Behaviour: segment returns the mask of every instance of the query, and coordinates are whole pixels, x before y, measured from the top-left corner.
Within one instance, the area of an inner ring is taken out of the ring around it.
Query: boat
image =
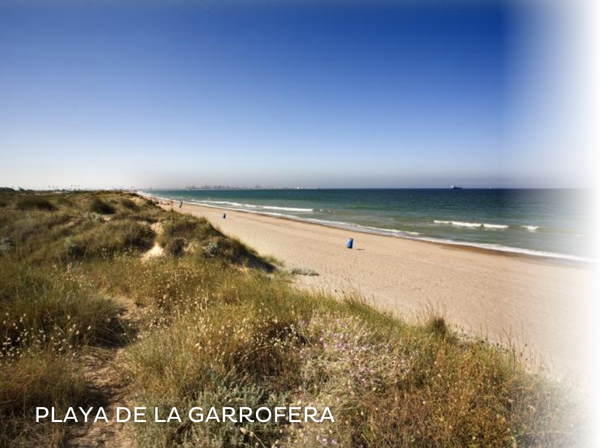
[[[451,189],[454,190],[462,190],[463,188],[464,187],[453,185],[451,185]]]

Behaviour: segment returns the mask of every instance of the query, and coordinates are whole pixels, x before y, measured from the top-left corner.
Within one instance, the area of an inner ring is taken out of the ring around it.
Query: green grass
[[[569,384],[527,369],[516,354],[481,340],[467,339],[453,332],[445,320],[432,314],[421,322],[404,322],[391,315],[376,311],[356,295],[340,301],[327,295],[300,291],[288,285],[289,276],[276,271],[275,266],[238,241],[226,237],[204,220],[161,210],[152,202],[138,196],[112,192],[30,193],[3,191],[0,212],[0,333],[3,343],[0,353],[0,445],[62,445],[65,441],[64,425],[35,425],[31,417],[36,404],[61,408],[84,402],[89,389],[81,373],[83,355],[95,347],[123,347],[123,352],[112,367],[127,386],[127,400],[133,406],[188,409],[193,406],[329,406],[337,422],[320,424],[272,423],[139,424],[134,427],[138,446],[312,446],[336,444],[342,446],[585,446],[587,423],[584,401]],[[128,300],[130,313],[138,314],[133,329],[123,319],[122,302]],[[157,243],[165,250],[157,259],[142,256]],[[48,203],[54,208],[20,205]]]

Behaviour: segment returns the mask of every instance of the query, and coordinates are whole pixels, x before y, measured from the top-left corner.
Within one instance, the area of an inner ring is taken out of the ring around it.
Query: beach
[[[345,230],[275,217],[188,204],[179,209],[175,202],[174,210],[206,218],[226,235],[238,238],[262,255],[275,257],[287,268],[301,268],[316,271],[316,276],[296,275],[295,280],[299,286],[330,292],[340,297],[358,292],[368,302],[379,309],[389,311],[405,319],[418,319],[430,310],[443,315],[451,325],[473,336],[486,336],[492,341],[518,347],[518,352],[535,364],[540,360],[553,372],[582,376],[589,370],[590,352],[586,343],[593,329],[592,304],[589,298],[594,272],[590,265],[561,263],[537,257],[520,256]],[[349,237],[354,237],[354,249],[346,249],[346,242]]]
[[[0,446],[33,445],[45,439],[67,446],[163,446],[189,443],[203,445],[283,445],[310,447],[316,445],[357,446],[357,441],[373,446],[588,446],[589,398],[594,391],[593,374],[579,375],[594,354],[593,317],[582,300],[593,269],[561,262],[488,253],[482,250],[338,229],[281,217],[189,205],[179,209],[180,202],[149,200],[131,191],[25,192],[9,190],[1,194],[0,221],[7,224],[0,229],[0,284],[3,290],[0,361]],[[505,342],[511,331],[515,342],[527,337],[531,347],[550,363],[547,371],[532,368],[528,359],[491,341]],[[347,237],[354,237],[354,249],[346,248]],[[426,315],[429,308],[446,317]],[[488,333],[491,340],[475,336]]]

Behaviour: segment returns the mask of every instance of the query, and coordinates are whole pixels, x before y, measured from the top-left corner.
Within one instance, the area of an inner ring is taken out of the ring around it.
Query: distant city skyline
[[[136,187],[175,188],[198,184],[323,188],[446,187],[455,183],[469,187],[558,187],[583,185],[587,178],[581,174],[583,153],[569,117],[574,106],[564,102],[573,81],[563,69],[563,56],[569,53],[568,33],[556,14],[501,1],[409,2],[394,4],[383,2],[320,3],[316,2],[273,3],[199,2],[48,3],[7,0],[0,5],[0,186],[35,188],[80,186],[84,188]]]

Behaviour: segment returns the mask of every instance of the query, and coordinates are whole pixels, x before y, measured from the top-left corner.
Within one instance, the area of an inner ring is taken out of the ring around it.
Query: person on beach
[[[182,208],[183,202],[181,199],[179,206],[180,210]]]

